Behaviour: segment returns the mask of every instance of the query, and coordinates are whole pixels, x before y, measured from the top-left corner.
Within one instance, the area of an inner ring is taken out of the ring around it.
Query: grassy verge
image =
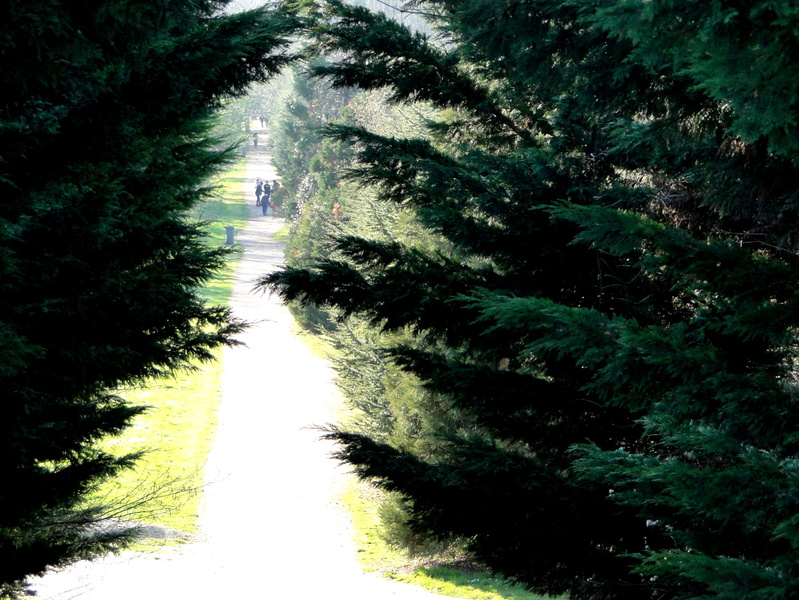
[[[281,229],[277,231],[274,235],[275,239],[285,241],[289,240],[290,234],[290,228],[291,226],[289,221],[287,220]]]
[[[194,370],[177,374],[172,379],[147,382],[143,387],[120,392],[133,404],[149,406],[147,412],[137,418],[122,436],[108,441],[108,447],[118,454],[144,450],[145,454],[134,469],[122,473],[101,492],[111,505],[127,504],[126,517],[188,533],[195,533],[203,478],[203,467],[210,449],[216,426],[216,411],[221,395],[220,384],[221,375],[220,348],[214,362],[194,365]],[[225,225],[232,225],[238,230],[246,224],[247,207],[244,195],[246,165],[243,159],[218,180],[219,191],[215,198],[200,205],[190,217],[208,222],[208,245],[224,245],[226,238]],[[233,255],[227,266],[202,290],[202,295],[209,304],[228,305],[232,291],[233,275],[239,257]]]
[[[365,570],[374,572],[390,578],[419,586],[431,592],[452,597],[479,600],[543,600],[547,597],[529,592],[522,587],[492,574],[457,556],[415,559],[387,545],[379,535],[378,503],[374,497],[375,491],[362,483],[353,483],[345,493],[342,499],[350,513],[354,528],[354,539],[360,562]]]

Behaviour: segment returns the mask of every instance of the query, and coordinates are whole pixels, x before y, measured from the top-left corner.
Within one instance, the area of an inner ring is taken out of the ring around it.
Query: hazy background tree
[[[90,493],[102,482],[133,463],[135,456],[113,456],[101,450],[98,442],[123,430],[142,407],[128,405],[115,390],[210,358],[212,348],[230,343],[241,326],[223,307],[205,305],[197,290],[225,262],[226,250],[205,245],[203,225],[185,217],[188,209],[210,193],[206,181],[231,158],[209,134],[212,113],[227,98],[245,94],[250,83],[266,80],[288,62],[285,39],[292,25],[280,15],[260,10],[223,16],[224,1],[168,2],[99,0],[79,4],[12,0],[0,5],[0,195],[0,339],[0,389],[4,390],[0,410],[0,594],[16,593],[27,576],[120,547],[129,532],[102,532],[93,525],[104,517],[104,508],[89,502]]]

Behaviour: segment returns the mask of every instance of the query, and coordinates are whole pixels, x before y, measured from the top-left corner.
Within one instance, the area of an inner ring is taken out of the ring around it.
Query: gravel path
[[[272,236],[283,224],[282,219],[261,215],[252,193],[255,177],[275,178],[263,151],[251,158],[246,186],[251,213],[247,229],[237,233],[237,241],[246,251],[237,269],[232,306],[235,314],[254,324],[240,338],[247,346],[224,351],[223,393],[217,434],[206,468],[207,485],[201,507],[199,540],[158,553],[126,553],[90,563],[81,563],[33,582],[41,600],[80,600],[271,599],[312,599],[327,597],[354,600],[433,600],[440,598],[421,589],[363,573],[357,562],[348,519],[336,496],[349,475],[327,456],[331,448],[307,427],[332,422],[332,413],[339,399],[328,363],[313,356],[295,334],[291,316],[276,298],[252,293],[254,279],[282,264],[283,245]]]

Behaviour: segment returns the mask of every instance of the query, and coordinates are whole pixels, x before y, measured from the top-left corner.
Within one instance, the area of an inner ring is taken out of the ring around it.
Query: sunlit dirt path
[[[249,163],[246,187],[251,216],[247,228],[235,236],[245,253],[237,269],[232,307],[236,315],[254,324],[239,338],[247,345],[224,351],[223,394],[218,416],[218,430],[206,468],[207,483],[200,512],[201,539],[158,554],[126,553],[92,563],[82,563],[33,583],[41,600],[82,600],[287,599],[346,598],[350,600],[433,600],[438,597],[418,588],[363,573],[357,563],[348,518],[336,496],[349,475],[327,456],[331,449],[310,426],[330,423],[339,398],[328,363],[312,355],[296,335],[290,314],[277,298],[251,292],[257,278],[283,263],[283,244],[272,237],[283,224],[281,219],[263,215],[255,206],[254,183],[256,176],[272,180],[274,176],[262,146]]]

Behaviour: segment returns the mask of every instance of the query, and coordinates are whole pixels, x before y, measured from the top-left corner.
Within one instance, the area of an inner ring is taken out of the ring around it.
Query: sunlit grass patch
[[[528,591],[521,586],[494,575],[457,557],[413,558],[389,546],[380,536],[379,507],[380,492],[363,483],[353,482],[344,493],[342,499],[349,511],[353,524],[353,535],[358,557],[364,570],[377,573],[393,579],[420,586],[429,591],[446,596],[479,600],[543,600],[547,598]]]
[[[419,567],[407,574],[397,574],[393,578],[420,586],[434,593],[462,598],[478,600],[544,600],[549,598],[528,591],[521,586],[485,572],[472,572],[446,566],[436,566],[432,567]]]
[[[123,518],[189,533],[195,533],[203,483],[204,467],[216,429],[216,413],[221,397],[222,349],[216,349],[214,361],[194,364],[193,370],[175,373],[170,379],[148,381],[141,387],[118,391],[131,404],[149,407],[121,436],[106,441],[105,448],[118,455],[143,451],[143,455],[134,468],[123,472],[98,491],[98,497],[113,507],[120,507],[119,514]],[[243,160],[219,178],[217,195],[212,199],[200,205],[187,217],[208,222],[206,243],[212,246],[224,245],[226,238],[224,226],[231,225],[239,229],[246,225],[248,211],[244,197],[246,164]],[[233,275],[241,254],[232,253],[227,265],[200,292],[203,300],[212,305],[228,305],[232,293]]]
[[[216,350],[216,361],[196,366],[196,370],[177,374],[174,378],[161,381],[150,381],[144,388],[127,391],[124,395],[128,403],[150,407],[145,413],[137,417],[121,437],[108,441],[107,447],[117,454],[140,451],[146,452],[134,468],[121,473],[103,492],[118,498],[124,498],[135,505],[130,517],[141,522],[155,524],[188,533],[196,532],[198,511],[203,481],[203,468],[212,443],[216,427],[216,413],[220,399],[220,382],[222,366],[219,360],[222,350]]]

